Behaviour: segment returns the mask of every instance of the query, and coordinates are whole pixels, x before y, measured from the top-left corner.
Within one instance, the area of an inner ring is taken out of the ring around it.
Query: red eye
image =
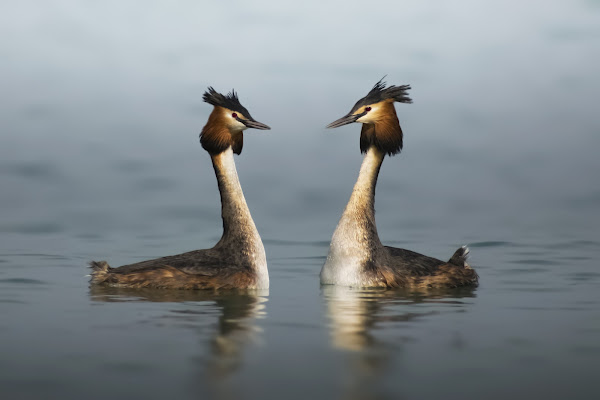
[[[232,113],[232,117],[235,118],[237,118],[237,113]]]
[[[371,111],[371,107],[366,107],[365,110],[367,112]]]

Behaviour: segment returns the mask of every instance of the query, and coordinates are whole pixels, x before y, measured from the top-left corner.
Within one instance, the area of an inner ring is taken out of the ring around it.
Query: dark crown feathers
[[[226,108],[238,112],[242,114],[247,118],[251,118],[251,117],[247,109],[243,106],[242,106],[236,93],[234,89],[225,96],[220,93],[216,92],[213,87],[208,87],[208,89],[203,95],[203,100],[211,105]]]
[[[407,91],[411,89],[410,85],[404,85],[398,86],[392,85],[386,88],[386,82],[384,82],[385,76],[377,82],[367,95],[361,99],[355,104],[350,113],[352,113],[361,107],[366,105],[375,104],[388,99],[393,99],[393,101],[404,103],[412,103],[412,99],[408,95]]]

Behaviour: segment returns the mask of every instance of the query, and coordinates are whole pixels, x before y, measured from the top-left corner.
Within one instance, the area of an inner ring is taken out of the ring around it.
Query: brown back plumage
[[[251,267],[242,257],[229,251],[229,249],[213,248],[212,249],[196,250],[186,253],[149,260],[112,269],[106,261],[91,262],[92,275],[91,284],[101,284],[116,287],[143,288],[178,289],[219,289],[250,288],[256,285],[256,276]]]

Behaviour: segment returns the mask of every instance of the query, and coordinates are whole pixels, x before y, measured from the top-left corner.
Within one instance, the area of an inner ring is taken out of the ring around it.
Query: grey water
[[[249,398],[286,399],[596,398],[600,345],[600,124],[598,96],[600,89],[600,3],[596,1],[468,1],[196,2],[136,1],[123,2],[31,1],[0,3],[0,395],[1,399]],[[388,84],[410,84],[414,104],[396,106],[405,135],[402,154],[385,159],[378,182],[376,204],[379,235],[384,243],[447,259],[459,245],[468,244],[481,284],[477,288],[424,293],[321,287],[318,278],[332,233],[350,193],[361,162],[358,124],[327,131],[323,126],[342,116],[385,74]],[[105,259],[114,266],[214,245],[221,233],[219,194],[209,157],[198,144],[198,134],[212,109],[200,99],[208,85],[223,93],[234,87],[254,118],[273,127],[271,131],[246,130],[244,151],[236,160],[243,190],[267,252],[272,287],[267,292],[227,293],[122,290],[88,287],[86,262]]]

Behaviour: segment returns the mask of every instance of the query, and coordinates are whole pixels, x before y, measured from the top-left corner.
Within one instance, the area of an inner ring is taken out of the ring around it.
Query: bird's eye
[[[235,118],[237,118],[237,113],[233,112],[235,113],[232,113],[232,117]]]
[[[366,107],[365,110],[367,112],[371,111],[371,107]]]

